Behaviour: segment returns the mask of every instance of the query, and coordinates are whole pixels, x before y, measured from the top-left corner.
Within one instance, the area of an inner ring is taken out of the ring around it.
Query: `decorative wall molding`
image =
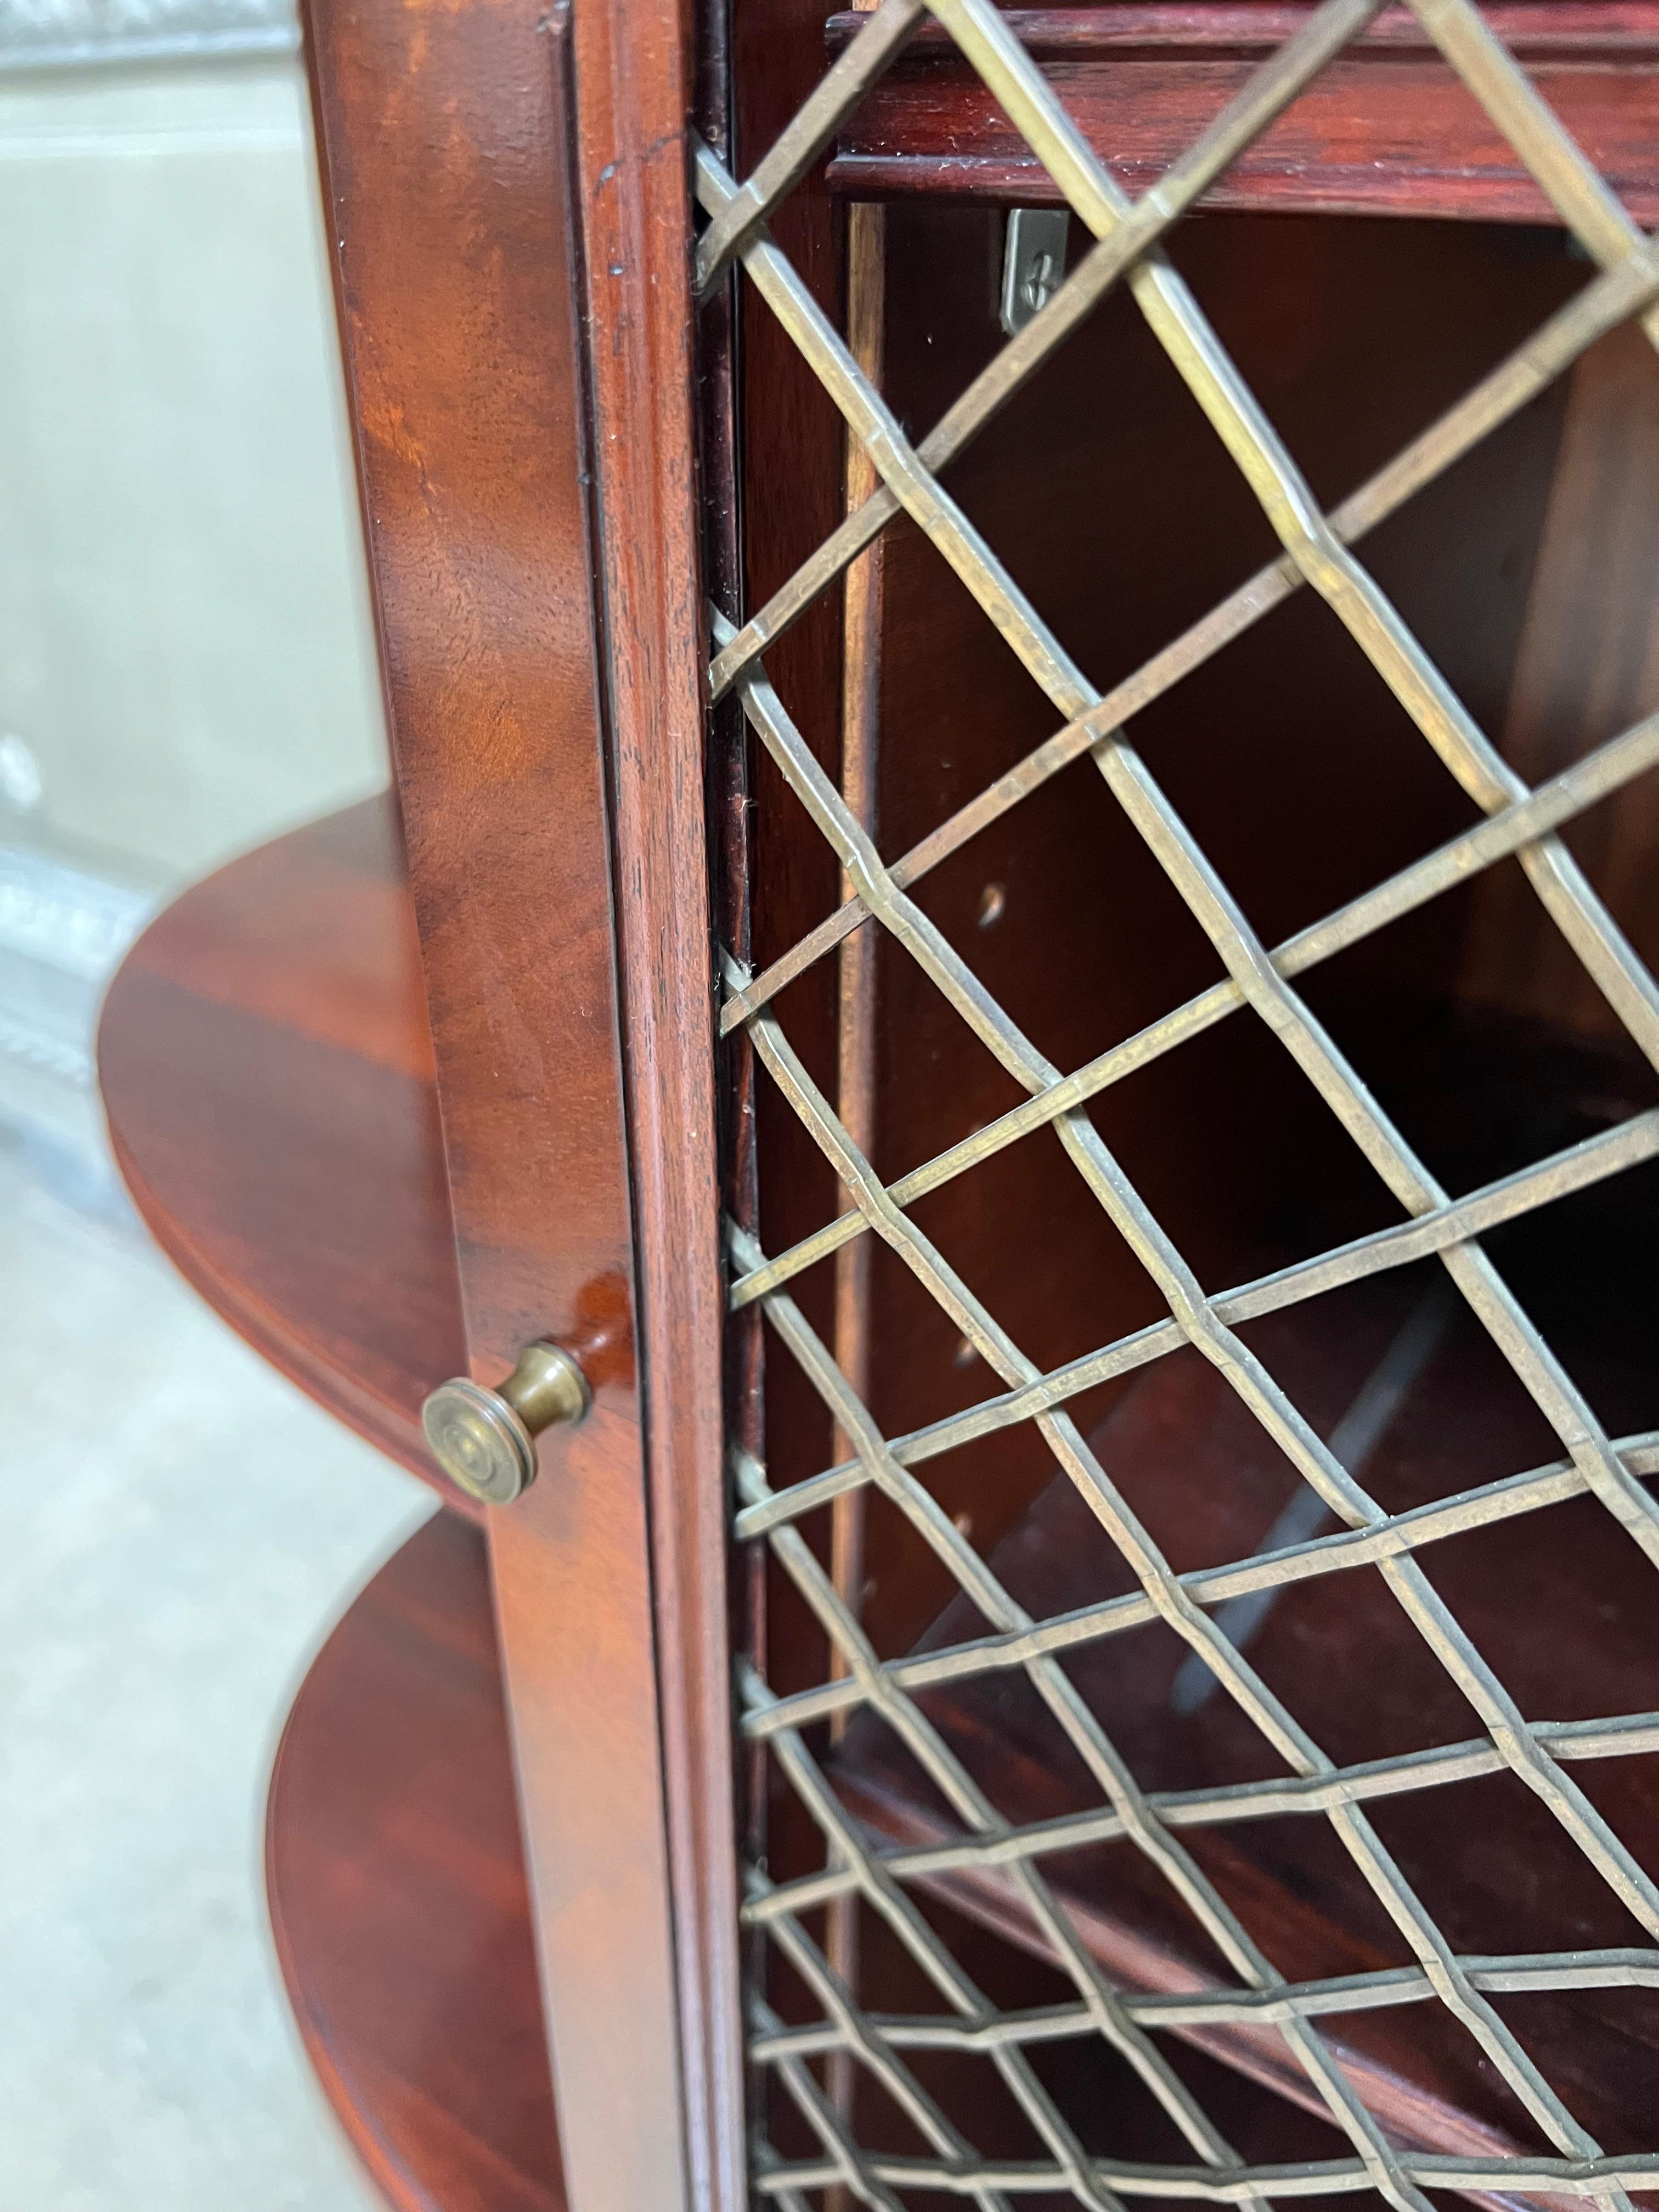
[[[0,0],[0,76],[22,70],[175,59],[204,59],[297,52],[299,32],[295,0]]]
[[[100,986],[108,977],[156,905],[155,891],[106,876],[27,846],[0,844],[0,948]]]
[[[0,1121],[6,1120],[4,1074],[9,1060],[80,1091],[90,1092],[94,1085],[94,1034],[103,990],[119,960],[157,904],[156,891],[113,878],[31,847],[0,843]]]
[[[0,997],[0,1062],[9,1058],[78,1091],[90,1092],[94,1085],[94,1063],[90,1042],[58,1036],[38,1019],[23,1019],[8,1011]]]

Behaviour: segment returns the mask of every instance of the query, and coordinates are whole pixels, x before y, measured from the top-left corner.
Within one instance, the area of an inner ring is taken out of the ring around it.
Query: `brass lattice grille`
[[[841,908],[754,977],[728,959],[722,1035],[741,1029],[855,1205],[780,1255],[732,1227],[733,1309],[756,1303],[852,1448],[845,1462],[777,1492],[752,1454],[738,1455],[736,1538],[766,1544],[825,1632],[836,1662],[822,1685],[779,1698],[751,1668],[741,1681],[744,1729],[771,1758],[823,1838],[823,1870],[782,1884],[750,1869],[747,1914],[822,2008],[817,2023],[786,2025],[754,1991],[750,2045],[820,2148],[811,2159],[758,2149],[754,2186],[790,2207],[838,2186],[874,2207],[942,2190],[994,2208],[1025,2191],[1065,2195],[1103,2212],[1127,2195],[1249,2202],[1368,2188],[1421,2212],[1426,2189],[1589,2195],[1624,2206],[1626,2189],[1659,2189],[1659,2124],[1652,2154],[1606,2155],[1491,1999],[1508,1992],[1659,1987],[1659,1887],[1571,1776],[1576,1763],[1659,1751],[1659,1713],[1530,1722],[1422,1571],[1421,1547],[1587,1493],[1659,1565],[1659,1432],[1612,1437],[1480,1245],[1482,1234],[1659,1153],[1657,1109],[1454,1200],[1434,1177],[1297,991],[1296,978],[1509,855],[1644,1056],[1659,1068],[1659,991],[1557,832],[1659,760],[1659,716],[1647,719],[1534,790],[1501,758],[1352,547],[1626,320],[1659,343],[1659,258],[1468,0],[1411,0],[1425,30],[1514,147],[1601,274],[1408,447],[1328,515],[1158,242],[1237,156],[1378,13],[1378,0],[1327,0],[1152,189],[1131,204],[988,0],[884,0],[744,184],[698,151],[699,275],[707,295],[734,261],[792,337],[873,465],[880,485],[741,628],[716,618],[711,696],[732,696],[853,887]],[[1120,279],[1244,476],[1285,548],[1281,556],[1103,698],[1090,685],[938,476]],[[914,446],[765,227],[841,122],[927,15],[941,24],[1006,111],[1096,244],[1054,297]],[[1276,947],[1262,943],[1125,732],[1128,720],[1306,582],[1327,602],[1485,820]],[[898,860],[885,861],[768,682],[762,653],[902,512],[929,538],[1054,707],[1059,731]],[[1068,1074],[1037,1050],[907,893],[933,867],[1085,752],[1221,959],[1226,978]],[[1088,1117],[1087,1101],[1245,1006],[1268,1025],[1407,1217],[1405,1221],[1218,1294],[1208,1295]],[[1390,1517],[1309,1423],[1238,1327],[1431,1255],[1561,1442],[1559,1460]],[[1026,1102],[884,1188],[770,1011],[776,993],[873,917],[1024,1091]],[[1208,1360],[1342,1528],[1217,1569],[1175,1573],[1066,1409],[1078,1395],[1190,1345]],[[1046,1373],[1026,1356],[909,1216],[914,1202],[1045,1127],[1157,1286],[1168,1317]],[[1534,1794],[1655,1947],[1478,1957],[1457,1954],[1376,1833],[1367,1801],[1506,1771]],[[1373,1568],[1484,1725],[1482,1736],[1346,1769],[1329,1758],[1215,1619],[1218,1605],[1364,1565]],[[1288,1983],[1182,1840],[1194,1827],[1291,1811],[1324,1819],[1406,1942],[1413,1965],[1316,1982]],[[890,1247],[1003,1382],[1001,1394],[909,1433],[884,1437],[788,1290],[793,1277],[868,1231]],[[1013,1424],[1033,1423],[1139,1585],[1054,1620],[1033,1620],[917,1476],[927,1460]],[[1286,1778],[1174,1794],[1145,1791],[1060,1662],[1085,1645],[1156,1620],[1166,1624],[1255,1728]],[[1382,2129],[1321,2033],[1323,2016],[1413,2002],[1444,2007],[1531,2117],[1549,2154],[1486,2158],[1402,2149]],[[1045,1856],[1104,1838],[1128,1838],[1225,1960],[1237,1985],[1194,1995],[1133,1994],[1112,1984],[1043,1874]],[[883,1660],[803,1532],[803,1519],[868,1485],[907,1517],[994,1632]],[[1155,2039],[1158,2031],[1245,2021],[1275,2030],[1352,2146],[1351,2157],[1267,2167],[1245,2165]],[[916,1699],[919,1692],[1003,1670],[1023,1674],[1094,1781],[1097,1808],[1022,1829],[1006,1819]],[[998,2009],[918,1907],[914,1887],[952,1870],[993,1871],[1044,1937],[1075,1998],[1025,2012]],[[1038,2044],[1096,2033],[1134,2070],[1191,2148],[1191,2164],[1150,2166],[1087,2152],[1031,2059]],[[848,1810],[807,1735],[858,1710],[879,1715],[950,1806],[958,1832],[945,1841],[879,1844]],[[939,1994],[937,2014],[867,2012],[805,1922],[850,1898],[883,1921]],[[921,2083],[907,2052],[972,2051],[993,2065],[1044,2148],[1042,2159],[988,2159]],[[930,2148],[901,2157],[870,2148],[822,2061],[866,2069]]]

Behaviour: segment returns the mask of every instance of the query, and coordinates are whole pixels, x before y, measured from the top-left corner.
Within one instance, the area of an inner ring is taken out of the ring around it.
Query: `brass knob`
[[[577,1423],[587,1411],[591,1395],[580,1367],[568,1353],[552,1343],[538,1340],[523,1347],[512,1374],[494,1391],[462,1376],[447,1381],[429,1395],[422,1407],[422,1426],[428,1444],[440,1466],[456,1485],[483,1503],[511,1503],[534,1480],[538,1468],[534,1437],[550,1425]]]

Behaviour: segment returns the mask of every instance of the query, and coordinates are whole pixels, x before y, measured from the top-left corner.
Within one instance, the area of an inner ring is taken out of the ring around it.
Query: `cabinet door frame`
[[[306,31],[324,196],[386,702],[432,1018],[471,1372],[495,1382],[528,1336],[552,1334],[583,1352],[595,1404],[578,1430],[542,1440],[540,1480],[489,1522],[492,1571],[568,2193],[574,2212],[738,2212],[745,2193],[720,1373],[721,1309],[701,657],[704,628],[696,529],[686,141],[691,73],[689,13],[674,0],[463,0],[438,11],[403,0],[316,0]]]

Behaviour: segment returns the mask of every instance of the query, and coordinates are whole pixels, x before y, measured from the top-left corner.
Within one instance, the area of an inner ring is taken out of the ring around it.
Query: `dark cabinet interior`
[[[1100,306],[940,479],[1098,693],[1126,701],[1125,733],[1265,949],[1299,939],[1484,818],[1329,606],[1308,587],[1267,591],[1282,553],[1262,507],[1125,292]],[[1400,1221],[1399,1200],[1269,1026],[1242,1006],[1182,1033],[1169,1018],[1225,980],[1221,960],[1145,838],[1085,752],[906,884],[926,916],[1057,1072],[1099,1067],[1131,1039],[1152,1044],[1087,1099],[1092,1125],[1209,1297],[1261,1284]],[[1635,1152],[1486,1238],[1498,1274],[1607,1435],[1648,1455],[1658,1419],[1651,1249],[1659,1179],[1646,1134],[1659,1078],[1510,857],[1478,869],[1297,974],[1304,1003],[1431,1177],[1455,1200],[1636,1126]],[[1595,1499],[1461,1529],[1452,1499],[1563,1459],[1559,1437],[1504,1354],[1428,1256],[1240,1322],[1239,1336],[1383,1511],[1444,1521],[1422,1559],[1430,1582],[1522,1711],[1549,1718],[1575,1780],[1640,1861],[1659,1846],[1653,1757],[1600,1758],[1589,1723],[1659,1709],[1659,1677],[1643,1626],[1651,1561]],[[1408,1972],[1413,1947],[1324,1820],[1303,1809],[1221,1822],[1182,1808],[1269,1790],[1285,1763],[1146,1601],[1134,1571],[1029,1421],[927,1443],[1005,1387],[902,1256],[867,1237],[866,1400],[882,1437],[923,1440],[911,1469],[1030,1620],[1121,1618],[1059,1649],[1059,1667],[1160,1812],[1277,1971],[1294,1984]],[[1358,541],[1359,556],[1469,714],[1528,787],[1541,787],[1659,708],[1652,577],[1659,491],[1659,386],[1646,338],[1629,326],[1608,336]],[[1522,224],[1217,211],[1188,221],[1170,254],[1327,513],[1336,511],[1582,292],[1594,273],[1559,229]],[[1473,1753],[1486,1723],[1371,1562],[1232,1601],[1251,1664],[1341,1771],[1463,1747],[1466,1778],[1376,1802],[1375,1830],[1460,1956],[1641,1947],[1645,1930],[1515,1775]],[[1275,2029],[1179,2012],[1236,1972],[1133,1838],[1029,1674],[1014,1662],[971,1678],[916,1672],[915,1703],[1000,1819],[1079,1837],[1036,1863],[1108,1984],[1156,1993],[1172,2022],[1158,2044],[1249,2159],[1334,2157],[1343,2139]],[[919,526],[902,517],[882,539],[873,835],[892,866],[1039,750],[1064,720]],[[1206,1588],[1259,1553],[1338,1540],[1339,1525],[1214,1368],[1187,1347],[1064,1398],[1122,1501],[1176,1575]],[[1168,1321],[1159,1285],[1043,1127],[915,1200],[910,1218],[1045,1375]],[[951,1863],[963,1822],[885,1717],[868,1707],[807,1737],[865,1832],[910,1872],[928,1921],[1000,2011],[1077,2004],[1041,1917],[1006,1875]],[[1004,212],[914,197],[884,210],[880,390],[916,442],[998,350]],[[868,1159],[888,1188],[1016,1109],[1026,1095],[893,934],[874,933]],[[1326,2024],[1346,2073],[1397,2144],[1470,2157],[1540,2147],[1536,2121],[1438,2006],[1382,2002]],[[1659,1999],[1633,1988],[1499,1996],[1503,2017],[1606,2149],[1639,2149],[1659,2059]],[[910,1516],[873,1493],[864,1508],[860,1623],[881,1662],[996,1644],[998,1630]],[[753,970],[763,972],[844,895],[836,860],[758,744],[752,767]],[[799,559],[803,424],[823,422],[825,483],[838,425],[798,373],[747,399],[750,605]],[[1659,950],[1658,796],[1640,749],[1628,780],[1567,826],[1565,842],[1638,957]],[[1181,2155],[1181,2133],[1127,2061],[1096,2041],[1030,2047],[1031,2061],[1082,2142],[1153,2161]],[[767,1256],[787,1253],[848,1204],[832,1168],[763,1070],[757,1073],[759,1224]],[[847,609],[822,602],[767,655],[778,695],[833,776],[845,759],[835,704]],[[927,2014],[938,1995],[868,1901],[810,1921],[884,2021]],[[1042,2154],[1031,2123],[983,2057],[905,2051],[949,2122],[1010,2160]],[[830,1412],[796,1364],[768,1358],[763,1456],[774,1493],[848,1456]],[[821,1092],[835,1099],[847,985],[832,954],[784,985],[771,1011]],[[822,1623],[775,1560],[761,1604],[768,1687],[787,1698],[836,1672]],[[775,1777],[763,1792],[768,1881],[784,1885],[823,1863],[824,1838]],[[869,2067],[850,2094],[857,2139],[900,2157],[927,2148]],[[823,1343],[838,1342],[836,1260],[821,1257],[786,1285]],[[823,2004],[776,1949],[767,1993],[787,2024]],[[809,2159],[812,2132],[774,2099],[779,2145]],[[1253,583],[1265,601],[1217,639],[1212,615]],[[827,1573],[833,1553],[828,1509],[796,1523]]]

